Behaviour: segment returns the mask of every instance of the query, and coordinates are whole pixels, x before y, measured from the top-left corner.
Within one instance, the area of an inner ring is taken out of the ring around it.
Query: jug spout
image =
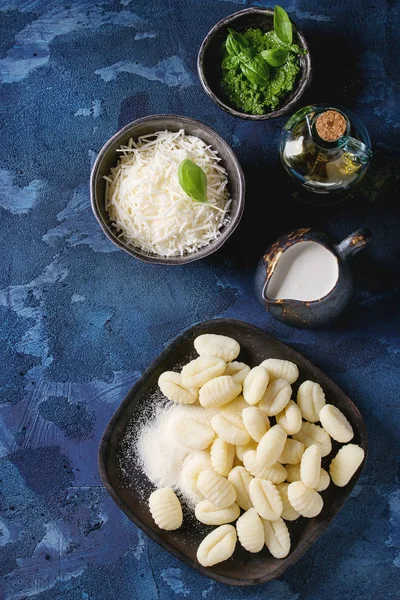
[[[343,259],[347,259],[356,253],[367,245],[372,237],[371,231],[367,229],[359,229],[351,234],[335,246],[336,253]]]

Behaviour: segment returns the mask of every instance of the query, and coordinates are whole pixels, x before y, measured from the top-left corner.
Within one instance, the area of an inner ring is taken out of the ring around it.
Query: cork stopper
[[[327,142],[334,142],[341,138],[345,134],[347,126],[346,120],[342,114],[334,110],[328,110],[319,115],[316,121],[316,131],[321,139]]]

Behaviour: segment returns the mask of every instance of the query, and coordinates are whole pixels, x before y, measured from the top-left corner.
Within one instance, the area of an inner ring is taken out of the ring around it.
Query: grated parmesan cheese
[[[130,138],[128,146],[122,146],[117,150],[122,154],[117,164],[106,179],[106,207],[113,225],[118,232],[118,236],[127,244],[147,252],[167,257],[192,253],[211,242],[219,235],[221,226],[228,222],[228,215],[230,200],[227,188],[228,180],[226,170],[219,165],[220,159],[215,151],[196,136],[187,136],[182,128],[179,132],[163,131],[141,136],[136,142]],[[184,159],[190,159],[203,169],[207,177],[207,196],[209,204],[194,202],[180,187],[178,179],[178,167]]]

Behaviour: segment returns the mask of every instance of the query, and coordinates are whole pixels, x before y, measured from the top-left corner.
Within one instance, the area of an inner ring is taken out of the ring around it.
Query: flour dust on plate
[[[314,301],[324,297],[333,289],[338,279],[339,271],[337,257],[320,243],[309,241],[303,241],[293,245],[284,252],[277,264],[275,270],[267,287],[267,297],[273,300],[283,300]]]

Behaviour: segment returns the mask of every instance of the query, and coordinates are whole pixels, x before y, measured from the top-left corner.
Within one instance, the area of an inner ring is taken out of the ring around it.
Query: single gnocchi
[[[312,423],[319,421],[319,414],[325,403],[325,395],[321,386],[317,383],[308,380],[302,383],[298,390],[297,397],[297,403],[304,419]]]
[[[165,487],[157,490],[152,493],[149,498],[149,506],[152,517],[160,529],[170,531],[178,529],[182,525],[183,519],[182,509],[180,502],[172,488]]]
[[[251,501],[258,514],[263,518],[269,520],[275,520],[280,517],[283,509],[282,501],[279,493],[274,484],[266,480],[258,478],[254,478],[249,485],[249,492]]]
[[[225,477],[228,475],[232,468],[236,450],[235,446],[228,443],[220,437],[216,437],[212,443],[210,452],[211,458],[211,463],[214,470],[220,475]]]
[[[203,539],[198,548],[197,553],[197,559],[202,566],[209,567],[219,563],[231,557],[235,549],[237,538],[236,530],[232,525],[226,524],[227,525],[222,525],[215,529]]]
[[[228,413],[223,415],[221,414],[214,415],[211,420],[211,425],[218,436],[230,444],[237,445],[244,445],[250,442],[251,438],[244,426],[243,422],[240,417]]]
[[[226,363],[220,357],[204,355],[190,362],[182,368],[181,375],[182,382],[185,386],[193,388],[199,388],[201,387],[214,378],[224,374],[226,369]]]
[[[280,559],[285,558],[288,554],[290,550],[290,535],[287,527],[282,518],[271,521],[267,520],[263,521],[264,529],[264,536],[265,544],[270,552],[275,558]]]
[[[249,451],[247,450],[252,450],[256,451],[257,447],[257,443],[253,440],[251,440],[248,444],[244,445],[237,445],[236,448],[236,454],[237,458],[243,462],[245,452]]]
[[[246,378],[243,385],[243,394],[244,398],[248,404],[253,405],[257,404],[261,399],[266,391],[269,379],[268,373],[262,366],[257,366],[251,369]]]
[[[287,481],[290,483],[300,480],[300,463],[295,465],[286,465],[287,475]],[[319,481],[317,487],[315,488],[317,492],[321,492],[328,488],[330,483],[330,479],[329,475],[325,469],[321,468],[320,471]]]
[[[215,378],[209,381],[201,387],[199,394],[199,400],[201,405],[206,408],[217,408],[229,403],[241,393],[242,386],[234,381],[231,376],[227,376],[223,375]]]
[[[264,528],[260,517],[254,508],[249,508],[238,520],[236,524],[237,534],[240,543],[244,549],[252,553],[257,553],[261,551],[264,546]]]
[[[218,526],[234,521],[240,516],[240,508],[236,502],[226,508],[222,509],[216,507],[207,500],[203,500],[196,505],[195,510],[195,516],[200,522],[207,525]]]
[[[180,418],[173,422],[172,434],[177,441],[186,447],[196,450],[203,450],[209,447],[215,436],[213,429],[207,425],[194,419],[186,418]]]
[[[312,423],[304,422],[303,421],[300,431],[296,434],[293,435],[293,439],[302,442],[306,448],[314,444],[318,445],[320,448],[322,457],[326,456],[331,452],[332,448],[332,444],[331,439],[329,435],[324,429],[319,426]]]
[[[272,381],[268,386],[265,393],[259,403],[259,408],[269,416],[275,416],[282,412],[289,402],[292,394],[292,389],[289,383],[283,379],[278,379]]]
[[[300,479],[307,487],[316,489],[319,483],[321,468],[321,449],[316,445],[310,445],[304,452],[301,458],[300,467]]]
[[[254,406],[250,406],[242,411],[242,417],[244,425],[249,434],[254,441],[259,442],[263,436],[268,430],[270,427],[270,423],[267,415],[258,408]]]
[[[171,401],[180,404],[193,404],[198,399],[198,390],[194,388],[188,388],[184,386],[181,378],[181,374],[172,371],[168,371],[161,374],[158,380],[158,384],[163,394]]]
[[[288,496],[288,489],[289,483],[283,482],[276,486],[280,494],[282,502],[283,508],[281,518],[288,521],[293,521],[299,519],[300,515],[292,506],[289,501]]]
[[[229,413],[230,414],[238,415],[241,419],[242,411],[249,406],[244,399],[242,395],[240,395],[227,404],[222,406],[220,409],[220,414],[225,415]]]
[[[365,455],[364,449],[359,446],[354,444],[347,444],[341,448],[333,459],[330,464],[330,470],[329,470],[331,478],[334,484],[339,487],[343,487],[347,485],[362,463]]]
[[[343,413],[336,407],[330,404],[326,404],[321,410],[319,414],[319,419],[324,430],[336,441],[342,443],[348,443],[354,436],[353,428]]]
[[[232,376],[233,380],[238,383],[242,385],[247,376],[250,371],[250,367],[244,363],[237,361],[233,361],[226,364],[226,368],[224,374],[224,375],[228,375]]]
[[[313,489],[306,486],[300,481],[295,481],[297,482],[290,483],[288,487],[288,498],[293,508],[303,517],[310,518],[317,516],[321,511],[323,507],[323,501],[321,495]]]
[[[252,507],[252,503],[250,499],[249,490],[249,485],[253,478],[243,466],[237,466],[232,469],[228,476],[228,481],[232,484],[235,489],[236,493],[236,502],[242,509],[247,510]]]
[[[213,469],[207,469],[201,472],[197,480],[197,487],[201,494],[212,504],[218,508],[226,508],[231,505],[236,501],[236,492],[231,482],[230,482],[225,478],[219,475]]]
[[[283,410],[276,416],[276,421],[284,430],[288,435],[292,435],[297,433],[301,429],[302,423],[302,417],[300,409],[294,401],[290,400]]]
[[[265,434],[260,441],[257,448],[257,461],[264,464],[266,466],[271,466],[277,462],[284,448],[287,439],[287,435],[280,425],[277,424],[270,428]]]
[[[200,356],[207,355],[216,356],[223,359],[226,362],[234,361],[238,356],[240,352],[240,346],[237,341],[227,336],[212,334],[203,334],[194,339],[194,347]]]
[[[276,359],[271,358],[263,361],[261,364],[267,371],[269,375],[270,381],[277,379],[285,379],[289,384],[293,384],[297,380],[299,375],[299,371],[297,365],[292,362],[286,360]]]
[[[304,444],[296,440],[288,438],[286,441],[284,448],[278,460],[279,463],[286,464],[295,464],[299,463],[301,459],[304,452]]]
[[[275,484],[285,481],[287,474],[285,467],[281,464],[277,462],[270,466],[265,466],[265,464],[257,461],[255,450],[250,450],[245,453],[243,458],[245,467],[249,473],[250,473],[255,477],[268,480]]]
[[[193,452],[185,460],[182,466],[180,480],[183,487],[188,489],[195,494],[199,495],[199,491],[197,487],[197,482],[200,472],[211,467],[211,463],[209,454],[205,452]]]

